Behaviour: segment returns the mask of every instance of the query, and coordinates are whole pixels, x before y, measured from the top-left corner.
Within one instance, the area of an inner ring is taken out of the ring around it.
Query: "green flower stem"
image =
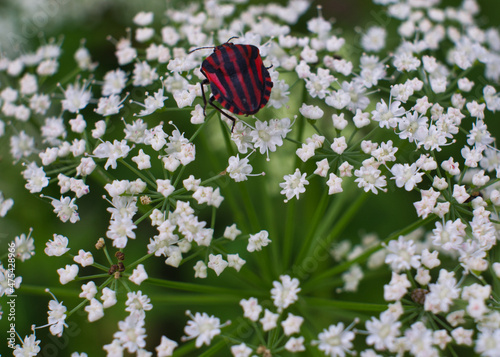
[[[188,356],[192,356],[194,351],[196,350],[194,339],[190,341],[185,343],[181,343],[179,347],[175,349],[175,356],[177,357]]]
[[[361,149],[359,149],[362,142],[363,141],[368,139],[376,133],[379,127],[378,126],[374,126],[371,130],[371,131],[361,138],[356,142],[354,144],[350,144],[351,137],[349,140],[348,147],[345,151],[344,154],[346,154],[354,151],[358,151]]]
[[[187,107],[181,107],[183,108],[175,107],[164,107],[159,110],[159,112],[177,112],[188,111],[188,110],[192,111],[193,109],[193,107],[189,107],[191,106]]]
[[[94,261],[95,262],[91,265],[96,268],[107,272],[109,268],[109,267],[106,266],[99,263],[97,263]],[[112,264],[111,262],[110,264]]]
[[[256,213],[257,211],[255,207],[254,203],[251,198],[248,188],[248,182],[241,182],[238,186],[242,199],[245,210],[249,222],[250,226],[250,230],[253,232],[257,232],[262,227]],[[264,191],[263,193],[263,197],[270,197]],[[241,211],[241,206],[240,209]]]
[[[349,269],[352,265],[362,263],[374,253],[382,248],[382,243],[381,243],[376,246],[367,250],[363,253],[347,262],[340,264],[335,267],[325,271],[304,283],[302,287],[303,292],[315,289],[316,284],[320,283],[323,279],[328,279]],[[383,243],[387,243],[392,240],[395,239],[401,235],[405,235],[424,225],[428,224],[436,219],[436,215],[431,215],[426,218],[415,222],[400,230],[388,236],[383,242]]]
[[[161,203],[162,204],[157,204],[156,206],[149,209],[149,211],[145,212],[145,210],[141,210],[142,215],[136,220],[135,219],[134,223],[136,226],[141,222],[147,218],[149,218],[151,214],[154,210],[154,209],[159,207],[163,204]]]
[[[73,298],[78,297],[78,295],[82,291],[73,287],[50,287],[50,291],[59,298]],[[19,289],[17,290],[19,293],[33,295],[47,295],[46,286],[39,286],[27,284],[23,283]]]
[[[186,306],[186,304],[207,305],[218,305],[222,303],[229,304],[239,304],[240,298],[234,295],[224,294],[216,294],[218,293],[210,294],[190,294],[168,293],[161,293],[159,294],[150,294],[148,295],[154,302],[159,303],[177,304],[179,305]]]
[[[200,357],[204,357],[217,356],[219,355],[219,351],[224,348],[227,347],[226,341],[224,340],[220,340],[215,344],[211,344],[211,347],[207,350],[201,354],[197,355]]]
[[[302,246],[296,259],[297,262],[302,262],[305,258],[306,254],[310,253],[312,242],[319,226],[320,221],[324,218],[325,211],[327,207],[329,195],[327,190],[323,190],[323,193],[319,203],[316,207],[315,213],[313,218],[309,226],[311,228],[307,236],[303,242],[302,241]],[[288,267],[288,263],[284,266]]]
[[[337,220],[334,219],[340,212],[344,204],[348,197],[346,195],[337,197],[346,197],[342,200],[340,199],[334,200],[332,205],[328,210],[327,219],[323,216],[323,220],[328,223],[328,228],[330,222],[336,222],[333,228],[329,228],[330,234],[324,238],[321,230],[316,234],[311,234],[309,246],[304,245],[306,254],[301,254],[300,259],[297,259],[296,264],[298,266],[304,266],[305,259],[312,257],[312,253],[318,246],[320,244],[324,247],[329,246],[334,239],[338,236],[353,219],[369,195],[365,193],[360,193],[356,200],[351,203],[343,215]]]
[[[180,169],[176,176],[175,181],[171,184],[175,187],[177,187],[179,185],[179,181],[182,179],[184,171],[185,171],[186,167],[187,166],[181,165]]]
[[[450,344],[448,344],[447,349],[450,353],[452,357],[459,357],[458,355]]]
[[[212,208],[212,212],[211,219],[210,227],[213,231],[215,228],[215,224],[217,209],[214,205]]]
[[[90,176],[103,186],[113,181],[114,177],[107,172],[102,166],[98,165],[96,165],[96,167],[92,173],[91,172]]]
[[[125,160],[121,158],[118,161],[130,170],[136,175],[144,181],[149,185],[155,188],[156,188],[156,182],[154,182],[144,175],[142,172],[131,165]]]
[[[273,250],[279,258],[281,255],[281,264],[285,270],[289,266],[293,249],[294,234],[296,230],[295,221],[296,223],[296,210],[297,200],[293,199],[287,203],[286,217],[284,230],[283,241],[278,244],[273,244]],[[281,254],[277,254],[279,250]],[[279,262],[279,260],[276,261]]]
[[[70,311],[68,312],[67,317],[71,316],[73,314],[77,311],[81,309],[81,308],[89,303],[90,303],[87,299],[83,299],[81,302]]]
[[[189,283],[180,282],[174,281],[169,281],[164,279],[154,278],[148,278],[146,282],[159,286],[184,291],[213,294],[228,295],[232,295],[236,297],[244,297],[251,296],[255,295],[255,290],[234,289],[218,286],[212,286]],[[203,301],[203,296],[200,296],[200,301]]]
[[[210,119],[214,116],[216,111],[214,110],[213,110],[207,115],[206,115],[204,123],[201,124],[194,133],[189,140],[190,143],[194,142],[194,139],[198,136],[201,131],[205,129],[206,126]]]
[[[268,297],[269,291],[263,291],[263,280],[262,276],[260,272],[256,273],[257,269],[250,268],[247,264],[238,272],[232,270],[230,271],[234,279],[236,279],[243,284],[251,285],[253,288],[251,296],[255,296],[255,297],[259,296],[264,298]],[[268,261],[264,260],[259,262],[259,266],[266,265]]]
[[[200,183],[201,186],[205,186],[210,183],[218,180],[222,178],[225,175],[220,174],[216,174],[210,178],[205,180]]]
[[[97,274],[86,276],[79,276],[75,278],[75,281],[77,281],[97,279],[108,277],[109,277],[109,274],[107,273],[103,273],[105,274]]]
[[[81,73],[81,69],[79,67],[75,67],[74,69],[58,82],[50,86],[45,92],[46,93],[53,93],[55,92],[57,87],[60,85],[63,87],[67,83],[73,79],[79,74]],[[44,82],[42,82],[38,84],[40,85]]]
[[[332,299],[328,299],[313,297],[308,297],[302,297],[302,299],[306,301],[308,306],[332,308],[342,310],[347,310],[363,312],[365,311],[372,312],[381,312],[387,309],[387,304],[371,304],[363,302],[341,301]]]
[[[150,253],[148,254],[147,254],[133,262],[129,264],[127,264],[125,271],[129,270],[135,267],[139,264],[146,260],[152,256],[154,255],[154,253]]]

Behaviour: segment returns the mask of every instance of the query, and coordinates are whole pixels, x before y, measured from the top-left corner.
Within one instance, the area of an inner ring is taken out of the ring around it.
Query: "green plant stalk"
[[[392,240],[395,239],[401,235],[405,235],[415,230],[416,229],[429,223],[436,219],[437,216],[431,215],[426,218],[415,222],[400,230],[388,236],[383,242],[359,255],[359,256],[347,262],[340,264],[335,267],[325,271],[311,279],[303,285],[303,291],[307,291],[310,289],[314,289],[314,286],[322,280],[330,278],[335,275],[339,274],[349,269],[352,265],[361,263],[368,259],[372,254],[381,249],[383,243],[387,243]]]

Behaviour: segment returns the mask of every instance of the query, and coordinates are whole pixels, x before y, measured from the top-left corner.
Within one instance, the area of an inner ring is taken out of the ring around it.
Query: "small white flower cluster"
[[[278,313],[274,313],[270,310],[266,308],[264,312],[264,316],[260,317],[264,307],[260,305],[258,299],[254,297],[247,299],[241,299],[240,304],[243,309],[243,316],[253,322],[260,322],[261,326],[263,332],[275,331],[278,327],[278,321],[282,319],[280,324],[286,337],[289,337],[287,342],[281,347],[290,352],[298,352],[305,351],[304,342],[305,340],[303,336],[291,336],[300,333],[301,326],[304,321],[303,317],[288,313],[287,318],[283,319],[282,313],[287,308],[295,303],[298,299],[298,293],[302,290],[299,287],[299,280],[286,275],[280,275],[280,281],[273,281],[273,287],[270,292],[274,307]],[[236,357],[244,356],[249,357],[253,352],[260,353],[267,351],[266,346],[260,346],[255,352],[243,341],[240,345],[232,345],[231,350],[232,355]]]

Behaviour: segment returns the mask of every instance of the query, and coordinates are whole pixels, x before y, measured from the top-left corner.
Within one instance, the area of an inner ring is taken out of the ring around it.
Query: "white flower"
[[[296,277],[292,279],[289,275],[281,275],[280,277],[281,283],[275,280],[273,283],[274,288],[271,291],[271,296],[273,300],[274,305],[278,308],[278,312],[280,312],[298,300],[297,294],[302,290],[299,287],[299,281]]]
[[[441,268],[437,282],[433,284],[429,284],[429,293],[426,295],[424,307],[426,311],[430,311],[436,314],[442,312],[448,312],[455,299],[459,297],[460,292],[453,272],[449,272]]]
[[[300,332],[300,328],[304,320],[304,318],[300,316],[296,316],[290,313],[288,313],[288,315],[287,319],[281,322],[284,332],[286,336],[290,336],[291,334],[298,333]]]
[[[213,316],[208,316],[208,314],[204,313],[201,314],[198,312],[193,316],[189,310],[185,313],[192,319],[187,322],[187,324],[184,329],[186,336],[182,337],[183,342],[195,338],[196,338],[195,344],[196,348],[200,348],[203,344],[210,345],[212,339],[221,332],[221,328],[229,324],[231,321],[221,324],[219,319]]]
[[[92,137],[96,139],[100,138],[105,134],[106,128],[106,124],[105,120],[100,120],[95,123],[95,128],[91,131],[92,135]]]
[[[285,347],[285,349],[291,352],[300,352],[305,351],[304,340],[304,338],[305,337],[301,336],[297,338],[295,337],[291,337],[287,342],[284,347]]]
[[[365,341],[369,345],[374,345],[375,349],[380,350],[389,349],[391,351],[396,342],[396,338],[399,336],[400,332],[401,323],[396,315],[387,310],[380,314],[380,319],[373,317],[368,321],[366,321],[366,329],[369,334]]]
[[[250,235],[247,247],[247,251],[251,252],[258,251],[262,250],[262,247],[265,247],[272,241],[268,238],[269,234],[267,231],[263,230],[258,233],[254,235]]]
[[[73,264],[71,265],[66,265],[65,268],[61,268],[57,270],[57,274],[58,273],[60,277],[59,276],[60,283],[64,285],[65,284],[75,279],[75,278],[78,274],[79,269],[77,264]]]
[[[239,159],[239,155],[235,156],[231,156],[229,159],[229,165],[226,169],[226,171],[232,179],[233,179],[237,182],[245,181],[252,172],[252,167],[249,163],[248,158]]]
[[[335,357],[337,356],[344,357],[346,353],[353,347],[352,341],[356,335],[352,331],[344,330],[344,324],[341,322],[336,325],[330,325],[328,329],[324,329],[318,336],[318,340],[311,343],[318,345],[319,350],[324,352],[328,356]]]
[[[466,189],[464,185],[460,186],[460,185],[455,184],[453,188],[453,192],[452,196],[457,200],[457,202],[461,204],[465,202],[470,196],[466,191]]]
[[[178,343],[164,336],[162,336],[160,345],[159,345],[155,348],[157,352],[157,356],[160,357],[168,357],[173,355],[174,348],[175,349],[178,345]]]
[[[89,305],[85,306],[84,310],[88,313],[88,318],[89,322],[93,322],[98,320],[99,319],[104,316],[103,308],[103,304],[100,303],[97,299],[93,298],[92,298]]]
[[[233,268],[237,271],[239,272],[241,268],[246,262],[245,260],[239,257],[239,254],[228,254],[227,257],[228,262],[228,266]]]
[[[500,329],[484,329],[483,331],[479,332],[474,350],[484,356],[492,357],[497,356],[500,349]]]
[[[390,179],[394,179],[397,187],[404,187],[406,191],[410,191],[414,189],[418,183],[422,182],[422,177],[425,172],[419,172],[416,163],[411,164],[411,166],[406,163],[402,164],[394,164],[391,169],[391,172],[394,176]]]
[[[376,110],[372,111],[372,120],[379,122],[379,126],[382,128],[394,128],[397,126],[399,118],[405,114],[406,110],[400,106],[401,102],[397,100],[393,102],[388,106],[383,99],[376,104]]]
[[[41,348],[37,345],[39,345],[41,341],[40,340],[36,340],[36,336],[33,334],[29,336],[25,336],[24,340],[22,342],[22,348],[20,345],[16,345],[14,352],[13,350],[13,354],[15,357],[36,356],[41,350]]]
[[[201,260],[197,262],[193,268],[195,271],[195,278],[202,278],[202,279],[207,277],[207,268],[206,264],[202,261]]]
[[[386,179],[384,175],[381,175],[381,172],[378,168],[379,163],[375,163],[373,159],[368,159],[363,161],[363,166],[359,169],[355,170],[354,174],[357,178],[354,181],[358,183],[358,187],[363,188],[365,192],[371,191],[372,193],[376,194],[378,193],[377,189],[381,190],[385,192],[386,190],[385,186],[387,185]]]
[[[123,108],[123,102],[125,98],[122,100],[117,94],[113,94],[108,97],[102,97],[99,99],[98,106],[95,112],[103,116],[110,116],[119,113],[120,109]]]
[[[120,94],[125,87],[127,80],[127,75],[122,69],[117,69],[112,71],[107,72],[104,78],[104,82],[102,88],[102,96],[108,96],[114,94]]]
[[[343,155],[342,154],[347,148],[346,138],[343,136],[338,137],[334,138],[333,142],[331,145],[331,149],[336,153],[339,155]]]
[[[318,106],[302,104],[301,108],[299,108],[300,113],[306,118],[316,120],[322,118],[324,114],[324,111],[320,108]]]
[[[45,254],[49,256],[61,256],[71,249],[67,248],[68,242],[68,238],[64,236],[57,234],[53,233],[53,240],[49,240],[46,244],[46,248],[44,250]]]
[[[244,316],[252,321],[257,321],[262,310],[263,309],[261,305],[259,305],[258,300],[252,297],[247,300],[243,299],[239,303],[242,307],[244,312]]]
[[[361,39],[361,44],[365,51],[377,52],[381,50],[385,47],[385,43],[387,32],[385,28],[377,26],[371,26]]]
[[[201,179],[197,179],[192,175],[190,175],[187,179],[183,180],[183,185],[186,190],[191,191],[196,191],[200,185],[201,181]]]
[[[264,316],[258,321],[260,321],[262,325],[263,331],[268,331],[275,328],[277,325],[277,321],[279,317],[279,314],[272,313],[269,309],[265,309]]]
[[[116,296],[116,292],[107,287],[106,287],[102,290],[102,294],[101,299],[103,302],[103,308],[107,308],[112,306],[116,304],[117,301]]]
[[[45,174],[43,167],[37,167],[36,163],[33,162],[32,164],[28,165],[27,169],[23,170],[23,175],[27,182],[24,187],[32,193],[40,192],[43,188],[48,186],[49,182],[49,178]]]
[[[240,235],[242,232],[237,228],[236,224],[233,224],[233,225],[226,227],[224,232],[223,237],[227,239],[232,240],[234,241],[238,235]]]
[[[69,84],[67,88],[64,92],[65,99],[62,100],[61,103],[63,110],[67,110],[72,113],[76,113],[87,106],[91,98],[91,91],[87,89],[87,82],[81,87],[79,83],[75,83],[75,85]]]
[[[154,13],[152,12],[148,12],[142,11],[140,12],[139,12],[134,16],[133,21],[136,25],[141,26],[146,26],[151,25],[152,21],[153,23]]]
[[[148,41],[153,37],[155,32],[153,28],[149,27],[143,27],[137,29],[135,39],[139,42],[144,42]]]
[[[157,187],[157,191],[165,197],[168,197],[170,194],[174,192],[175,188],[171,183],[172,182],[168,179],[163,180],[161,179],[157,179],[156,181]]]
[[[399,236],[398,240],[391,240],[386,247],[388,253],[385,260],[385,263],[390,265],[392,270],[395,272],[398,272],[402,271],[420,267],[420,255],[416,254],[416,247],[413,240],[406,241],[403,236]]]
[[[209,260],[208,267],[215,271],[218,277],[224,270],[228,265],[228,262],[223,259],[221,254],[216,255],[210,254],[209,256]]]
[[[48,307],[49,308],[48,313],[48,324],[51,325],[49,329],[52,335],[56,336],[61,337],[63,333],[64,327],[69,327],[65,322],[67,308],[61,303],[63,302],[58,302],[54,300],[50,300]]]
[[[297,168],[293,175],[285,175],[284,178],[285,182],[278,184],[284,189],[280,193],[286,196],[285,202],[291,199],[295,196],[298,200],[300,193],[305,192],[305,185],[309,185],[309,181],[306,178],[306,173],[302,174]]]
[[[132,314],[127,316],[124,321],[119,321],[118,323],[119,331],[115,332],[113,336],[115,339],[119,341],[122,347],[127,349],[129,353],[134,353],[140,348],[144,348],[146,345],[145,339],[146,337],[144,325],[145,323],[143,315],[137,314]]]
[[[328,194],[331,195],[337,193],[344,191],[343,190],[341,186],[342,182],[342,178],[339,177],[332,173],[330,173],[329,178],[328,182],[327,180],[327,185],[329,188]]]
[[[110,165],[115,170],[117,166],[117,159],[126,157],[131,149],[127,144],[126,140],[117,141],[119,140],[114,140],[113,143],[106,141],[100,144],[94,149],[93,154],[98,158],[107,158],[106,164],[105,164],[104,168],[106,171]]]
[[[153,83],[158,78],[158,74],[156,72],[156,68],[152,68],[147,62],[144,61],[140,62],[136,62],[134,66],[133,75],[133,85],[143,87],[147,86]]]
[[[26,260],[31,258],[35,253],[34,239],[31,236],[31,230],[27,237],[23,232],[21,235],[15,237],[14,242],[13,240],[14,246],[14,256],[18,259],[23,262]]]
[[[438,355],[438,353],[434,347],[432,347],[433,340],[432,335],[432,330],[426,328],[422,321],[418,321],[411,325],[411,328],[407,329],[404,336],[406,341],[405,341],[411,354],[415,356],[434,355]]]
[[[327,174],[330,167],[329,166],[328,159],[325,158],[320,161],[318,161],[316,162],[317,168],[314,172],[314,174],[324,177],[326,177]]]
[[[143,264],[138,264],[136,268],[133,270],[132,275],[128,279],[137,285],[141,285],[142,282],[148,278],[147,272],[145,271],[144,266]]]
[[[275,152],[277,146],[282,146],[283,142],[281,133],[269,126],[268,122],[264,122],[257,120],[255,123],[255,129],[250,131],[250,135],[255,148],[258,148],[260,153],[262,154],[270,152]]]
[[[403,296],[407,294],[408,290],[411,286],[411,284],[406,275],[407,274],[398,274],[393,271],[392,276],[390,283],[384,286],[384,299],[387,301],[395,301],[402,300]]]
[[[231,346],[231,353],[233,356],[234,357],[250,357],[251,352],[252,354],[252,349],[245,345],[247,344],[243,343],[239,344],[241,345],[235,345]]]
[[[305,144],[307,143],[302,144],[302,147],[297,149],[296,152],[297,156],[304,162],[305,162],[309,159],[314,156],[315,152],[316,146],[314,142],[308,142],[310,143]]]
[[[91,265],[94,263],[94,260],[91,252],[85,252],[84,250],[80,249],[78,253],[78,256],[76,256],[72,259],[83,267],[85,267]]]
[[[75,198],[71,199],[68,197],[61,196],[61,200],[53,199],[51,203],[54,208],[54,211],[62,222],[67,222],[68,220],[72,223],[75,223],[80,220],[79,216],[77,211],[78,207],[74,202]]]
[[[143,316],[145,311],[150,311],[153,307],[148,296],[143,294],[140,290],[136,292],[131,292],[127,293],[127,300],[124,304],[128,307],[124,310],[130,312],[131,315],[137,314]]]
[[[90,281],[90,282],[81,286],[82,290],[82,291],[79,295],[79,297],[89,300],[93,299],[97,292],[97,288],[94,282],[92,281]]]

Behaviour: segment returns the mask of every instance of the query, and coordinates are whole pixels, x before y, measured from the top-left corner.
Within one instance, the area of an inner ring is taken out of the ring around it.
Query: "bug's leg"
[[[206,79],[201,82],[200,81],[202,95],[203,101],[204,102],[203,111],[204,116],[206,117],[206,113],[207,101],[205,96],[204,85],[209,83],[208,79]]]
[[[211,105],[223,115],[227,118],[232,121],[231,133],[232,133],[237,119],[227,114],[220,108],[214,104],[214,101],[215,99],[212,95],[209,100],[209,104]]]

